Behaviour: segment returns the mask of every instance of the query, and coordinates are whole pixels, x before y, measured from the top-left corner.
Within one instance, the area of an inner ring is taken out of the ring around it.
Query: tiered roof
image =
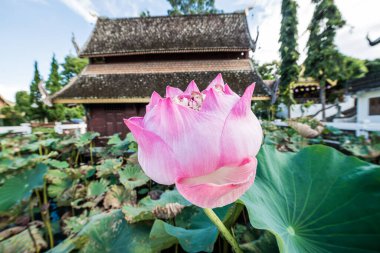
[[[346,86],[348,90],[348,91],[353,93],[355,92],[368,90],[379,89],[380,87],[380,72],[375,72],[373,73],[367,74],[365,77],[357,79],[352,80],[347,82]]]
[[[245,13],[227,14],[197,15],[166,17],[130,18],[118,19],[99,18],[91,36],[80,53],[81,57],[95,58],[82,72],[78,77],[74,79],[63,89],[53,96],[53,102],[58,103],[143,103],[148,102],[152,92],[156,91],[164,96],[166,84],[184,89],[191,80],[195,80],[201,90],[220,73],[233,90],[241,94],[249,84],[256,81],[256,89],[254,96],[258,99],[269,99],[270,91],[253,68],[249,59],[245,59],[246,54],[255,46],[249,34]]]
[[[163,53],[194,52],[237,51],[247,50],[254,47],[254,43],[251,39],[248,28],[246,17],[244,13],[233,13],[231,14],[191,15],[181,16],[167,16],[136,18],[123,18],[119,19],[99,18],[90,38],[81,51],[80,56],[85,57],[127,55]]]
[[[55,95],[55,102],[60,103],[116,103],[121,102],[137,103],[148,102],[151,94],[156,91],[164,97],[166,85],[168,85],[184,89],[191,80],[195,80],[201,90],[205,88],[215,78],[218,73],[223,73],[223,78],[231,87],[236,92],[241,95],[249,84],[256,80],[256,84],[255,95],[256,99],[267,99],[267,95],[269,90],[257,74],[252,68],[249,60],[205,60],[201,61],[178,61],[135,63],[107,64],[96,64],[87,66],[78,78],[74,79],[68,85]]]

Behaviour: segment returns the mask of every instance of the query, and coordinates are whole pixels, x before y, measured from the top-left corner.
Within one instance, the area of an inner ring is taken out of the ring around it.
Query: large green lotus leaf
[[[178,242],[186,252],[213,252],[214,244],[218,236],[218,230],[216,227],[205,214],[203,210],[198,207],[192,206],[184,209],[175,219],[175,226],[167,223],[161,220],[155,220],[150,236],[153,245],[156,243],[163,245],[167,248]],[[226,220],[230,206],[224,206],[226,207],[213,209],[221,220]]]
[[[78,234],[76,238],[70,238],[68,242],[63,242],[65,247],[61,247],[58,245],[56,250],[54,249],[50,251],[51,253],[64,252],[64,249],[72,250],[74,244],[79,245],[80,252],[89,253],[99,252],[118,253],[142,253],[159,252],[162,248],[157,244],[158,248],[151,248],[149,241],[149,234],[152,226],[148,223],[128,224],[125,220],[121,210],[115,210],[107,213],[103,213],[93,216],[87,224]]]
[[[92,140],[99,136],[100,134],[96,132],[85,132],[87,133],[83,134],[76,140],[75,145],[78,147],[83,147],[90,144]]]
[[[47,166],[43,164],[38,164],[35,168],[23,171],[23,172],[17,175],[5,180],[4,184],[0,188],[0,211],[6,211],[14,205],[20,202],[24,199],[29,198],[32,193],[33,189],[43,186],[43,178],[47,170]]]
[[[51,166],[52,167],[59,169],[64,169],[69,167],[69,164],[65,161],[61,161],[54,159],[47,159],[45,162],[46,164]]]
[[[98,196],[106,192],[108,188],[109,182],[103,178],[98,181],[92,181],[89,185],[87,191],[87,196],[90,197]]]
[[[131,223],[146,220],[154,220],[155,216],[152,211],[157,207],[165,207],[167,204],[174,203],[180,204],[182,206],[189,206],[192,204],[182,197],[176,189],[170,191],[166,191],[162,194],[158,200],[153,200],[148,196],[144,198],[139,202],[137,206],[125,205],[122,208],[122,210],[125,215],[126,220]]]
[[[105,159],[107,160],[103,160],[101,164],[96,166],[97,173],[95,174],[99,177],[106,176],[108,175],[116,172],[122,167],[123,159]]]
[[[146,176],[139,165],[127,164],[124,168],[118,171],[120,178],[119,178],[121,183],[123,184],[125,188],[131,190],[137,187],[141,186],[145,184],[149,181],[149,177]]]
[[[276,151],[274,147],[264,145],[258,156],[258,171],[254,185],[245,193],[241,199],[247,207],[251,223],[255,228],[269,230],[275,235],[281,252],[294,253],[344,252],[349,253],[379,252],[380,246],[380,167],[342,154],[334,149],[320,145],[316,145],[305,148],[297,153],[283,153]]]
[[[62,194],[72,186],[73,180],[71,179],[66,171],[59,169],[50,169],[46,174],[46,178],[49,182],[48,191],[49,196],[57,199],[58,201],[62,196]]]

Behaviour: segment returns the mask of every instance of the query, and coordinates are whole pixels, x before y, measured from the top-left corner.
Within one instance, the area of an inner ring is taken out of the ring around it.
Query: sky
[[[51,57],[55,54],[60,63],[67,54],[76,54],[70,39],[74,33],[78,45],[82,46],[88,38],[94,26],[97,16],[118,17],[137,17],[143,11],[149,10],[151,16],[166,15],[170,6],[166,0],[0,0],[0,94],[13,102],[16,91],[29,89],[29,85],[33,77],[33,67],[34,61],[38,62],[40,71],[44,79],[47,79],[50,68]],[[368,34],[373,39],[380,37],[380,20],[379,16],[380,0],[334,0],[348,24],[337,33],[336,43],[340,51],[344,54],[362,59],[371,59],[380,58],[380,45],[371,48],[365,38]],[[281,0],[215,0],[215,6],[226,13],[242,10],[248,7],[254,7],[248,17],[248,21],[252,37],[256,38],[257,26],[259,30],[259,38],[256,50],[253,56],[259,63],[264,63],[279,59],[278,51],[279,47],[278,39],[281,22]],[[302,63],[306,56],[305,46],[308,38],[307,27],[310,22],[314,8],[310,0],[298,0],[299,39],[300,63]]]

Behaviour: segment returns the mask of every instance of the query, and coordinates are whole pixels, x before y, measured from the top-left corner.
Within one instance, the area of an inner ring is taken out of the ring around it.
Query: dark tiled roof
[[[88,65],[86,69],[82,74],[86,75],[101,74],[126,74],[149,73],[193,72],[204,71],[202,72],[212,71],[251,70],[250,59],[244,59],[242,60],[191,60],[181,61],[179,60],[163,61],[129,62],[121,63],[93,64]]]
[[[177,64],[165,62],[161,63],[162,70],[147,71],[149,69],[143,69],[133,72],[129,70],[137,69],[135,64],[130,63],[126,64],[104,64],[103,68],[95,65],[89,65],[80,76],[54,96],[53,100],[80,100],[87,99],[94,100],[98,99],[149,98],[154,90],[164,96],[167,84],[184,90],[191,80],[195,80],[199,88],[202,90],[216,77],[218,73],[222,73],[224,79],[231,87],[236,92],[240,95],[244,92],[245,88],[253,82],[256,82],[256,88],[254,94],[255,97],[269,96],[269,90],[258,75],[250,66],[248,60],[227,60],[223,61],[217,60],[213,65],[211,61],[197,61],[185,62],[182,64],[188,64],[190,69],[192,65],[209,63],[209,67],[206,71],[179,69]],[[161,66],[157,64],[156,68]],[[150,63],[153,68],[154,64]],[[244,63],[249,65],[241,65]],[[113,69],[110,65],[114,65]]]
[[[83,48],[80,53],[81,56],[103,56],[154,53],[167,52],[191,52],[214,51],[237,51],[246,50],[254,46],[249,33],[246,17],[245,13],[233,13],[231,14],[187,15],[185,16],[169,16],[138,18],[125,18],[119,19],[99,18],[90,38]]]
[[[374,73],[368,74],[365,77],[353,80],[346,83],[346,86],[349,92],[355,92],[365,90],[369,90],[373,89],[380,88],[380,72],[376,72]]]

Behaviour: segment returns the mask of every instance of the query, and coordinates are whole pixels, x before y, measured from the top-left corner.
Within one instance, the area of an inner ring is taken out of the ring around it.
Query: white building
[[[380,73],[373,73],[375,74],[367,75],[366,77],[354,80],[349,83],[349,92],[354,95],[357,99],[357,123],[380,123]]]

